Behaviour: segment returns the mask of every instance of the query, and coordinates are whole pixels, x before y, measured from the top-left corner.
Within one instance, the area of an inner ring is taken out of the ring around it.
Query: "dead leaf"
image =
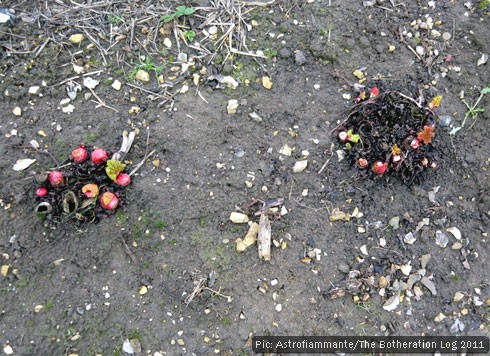
[[[341,220],[348,221],[350,220],[350,215],[347,213],[341,211],[337,208],[335,208],[332,212],[329,218],[330,221],[333,222]]]
[[[265,88],[270,90],[272,88],[273,84],[270,77],[265,76],[263,77],[262,78],[262,84],[264,87]]]
[[[19,159],[21,160],[17,160],[13,167],[13,170],[18,171],[22,171],[26,169],[30,166],[35,162],[36,162],[36,159]]]
[[[383,306],[383,309],[387,311],[392,311],[396,309],[400,303],[400,298],[398,294],[395,294],[386,301]]]
[[[433,296],[437,295],[437,293],[436,288],[434,283],[426,277],[422,277],[421,282],[425,287],[429,289]]]
[[[250,226],[248,231],[244,238],[238,238],[236,241],[236,248],[237,252],[241,252],[245,251],[248,247],[254,244],[255,244],[259,230],[259,226],[260,225],[255,222],[253,222]]]

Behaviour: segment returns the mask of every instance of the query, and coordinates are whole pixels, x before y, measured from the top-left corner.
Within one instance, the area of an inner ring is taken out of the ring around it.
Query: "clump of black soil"
[[[407,95],[397,91],[390,91],[380,92],[377,87],[373,87],[369,92],[361,92],[352,107],[347,110],[345,119],[334,131],[344,148],[346,157],[352,164],[356,165],[361,176],[372,178],[391,176],[399,178],[408,185],[419,182],[425,177],[427,170],[437,169],[438,152],[433,145],[436,129],[437,116],[431,109],[439,105],[440,97],[434,98],[431,103],[424,105]]]

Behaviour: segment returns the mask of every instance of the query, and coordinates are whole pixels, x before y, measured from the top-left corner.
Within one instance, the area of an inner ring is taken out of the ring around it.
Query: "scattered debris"
[[[487,63],[488,59],[488,54],[485,53],[483,54],[482,55],[477,62],[477,66],[483,65]]]
[[[296,161],[293,167],[293,172],[296,173],[300,173],[304,171],[307,167],[308,165],[308,161],[306,160],[299,160],[301,161]]]
[[[448,245],[449,241],[449,240],[446,234],[440,230],[437,230],[436,233],[436,244],[441,247],[444,248]]]
[[[21,108],[17,106],[18,107],[15,107],[12,111],[12,113],[16,116],[21,116],[22,114],[22,110]]]
[[[270,90],[272,88],[272,84],[273,85],[270,77],[265,76],[260,80],[262,80],[262,84],[264,87],[265,88]]]
[[[257,239],[257,235],[259,231],[259,224],[255,222],[251,222],[249,229],[244,238],[238,238],[236,241],[236,248],[237,252],[241,252],[245,251],[248,247],[254,245]]]
[[[447,228],[446,231],[450,232],[457,240],[461,240],[462,239],[462,235],[460,231],[457,227],[449,227],[451,228]]]
[[[392,311],[396,309],[400,303],[400,298],[399,294],[396,294],[392,296],[383,304],[383,309],[387,311]]]
[[[232,212],[230,215],[230,220],[234,223],[239,224],[246,223],[249,221],[249,217],[246,214],[237,212]]]
[[[228,114],[234,114],[236,113],[239,106],[238,100],[234,99],[230,99],[229,101],[228,99],[227,110]]]
[[[26,169],[36,162],[36,159],[20,159],[14,164],[13,169],[15,171],[22,171]]]
[[[69,37],[69,41],[74,44],[78,44],[82,42],[84,40],[85,36],[83,34],[79,33],[75,34],[73,34]]]
[[[271,261],[271,227],[269,219],[267,214],[260,214],[259,227],[257,242],[258,240],[258,251],[259,259],[262,259],[266,261]]]
[[[98,85],[100,83],[99,81],[94,79],[90,77],[85,77],[83,81],[83,84],[86,88],[91,89],[95,89]]]

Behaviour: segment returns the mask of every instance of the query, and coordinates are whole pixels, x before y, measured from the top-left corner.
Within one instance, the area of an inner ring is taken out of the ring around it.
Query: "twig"
[[[59,86],[71,81],[72,81],[81,77],[81,75],[75,75],[77,76],[70,77],[64,80],[53,85],[54,87]],[[102,70],[97,70],[95,71],[94,71],[82,74],[82,76],[86,76],[96,74],[102,73],[104,71]]]
[[[126,85],[127,85],[134,88],[138,89],[142,91],[150,94],[160,98],[162,99],[166,99],[166,97],[160,94],[152,92],[152,91],[146,89],[136,85],[130,83],[126,83]]]
[[[302,203],[298,200],[294,198],[289,199],[295,202],[295,203],[301,207],[312,210],[316,212],[323,210],[325,210],[329,211],[328,207],[317,208],[311,207]]]
[[[403,36],[402,30],[400,26],[399,30],[400,42],[401,42],[406,45],[408,49],[412,51],[419,60],[422,61],[422,59],[419,55],[405,40]]]
[[[197,88],[197,93],[199,96],[204,102],[208,103],[208,102],[203,96],[199,90]]]
[[[122,242],[126,252],[130,258],[132,262],[136,264],[137,262],[137,260],[133,253],[131,251],[125,240],[124,240],[122,236],[119,236]]]
[[[107,61],[105,55],[107,55],[108,54],[106,49],[104,49],[96,39],[95,39],[84,27],[83,30],[87,36],[92,42],[98,48],[103,59],[103,64],[106,65],[107,65]]]
[[[250,2],[244,1],[240,1],[239,3],[244,6],[258,6],[263,7],[268,6],[274,4],[275,0],[271,0],[267,2],[251,1]]]
[[[264,55],[262,55],[251,53],[243,52],[238,50],[238,49],[230,47],[230,52],[241,55],[249,56],[257,58],[264,58],[262,59],[268,58]]]
[[[37,58],[42,51],[51,39],[49,36],[43,43],[36,51],[34,55],[34,58]]]
[[[149,157],[155,153],[155,149],[148,154],[146,155],[145,156],[142,160],[129,174],[129,176],[131,176],[135,174],[141,167]]]
[[[100,99],[92,88],[88,88],[97,100],[99,104],[98,104],[96,108],[101,107],[105,107],[114,111],[118,113],[119,111],[116,109],[111,107],[106,104]],[[93,102],[95,102],[94,100]]]
[[[205,277],[201,277],[198,281],[198,282],[194,289],[193,288],[193,292],[188,296],[186,298],[184,301],[186,304],[187,307],[197,295],[200,294],[205,287],[206,281],[207,283],[207,278]]]
[[[330,160],[330,159],[331,158],[327,159],[325,163],[322,166],[318,172],[319,175],[324,171],[328,164]]]
[[[231,302],[232,298],[233,297],[229,296],[223,294],[218,291],[212,289],[206,286],[205,289],[210,291],[215,294],[221,297],[226,298],[228,302]]]

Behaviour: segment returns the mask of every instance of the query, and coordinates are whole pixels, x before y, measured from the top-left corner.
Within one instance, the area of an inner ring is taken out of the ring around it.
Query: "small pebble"
[[[3,352],[7,355],[12,355],[14,353],[13,348],[9,345],[5,345],[3,349]]]
[[[22,109],[19,107],[15,107],[12,111],[15,116],[21,116],[22,114]]]
[[[122,85],[122,83],[118,80],[117,79],[115,80],[114,81],[111,86],[113,86],[111,87],[118,91],[121,89]]]
[[[448,115],[443,115],[445,116],[441,116],[440,120],[440,124],[442,127],[446,127],[450,126],[450,125],[452,121],[452,117]]]
[[[449,41],[451,38],[451,34],[448,32],[444,32],[442,35],[443,40],[445,41]]]
[[[306,57],[303,51],[299,50],[297,50],[294,52],[295,56],[295,63],[298,65],[302,65],[306,63],[307,61]]]

